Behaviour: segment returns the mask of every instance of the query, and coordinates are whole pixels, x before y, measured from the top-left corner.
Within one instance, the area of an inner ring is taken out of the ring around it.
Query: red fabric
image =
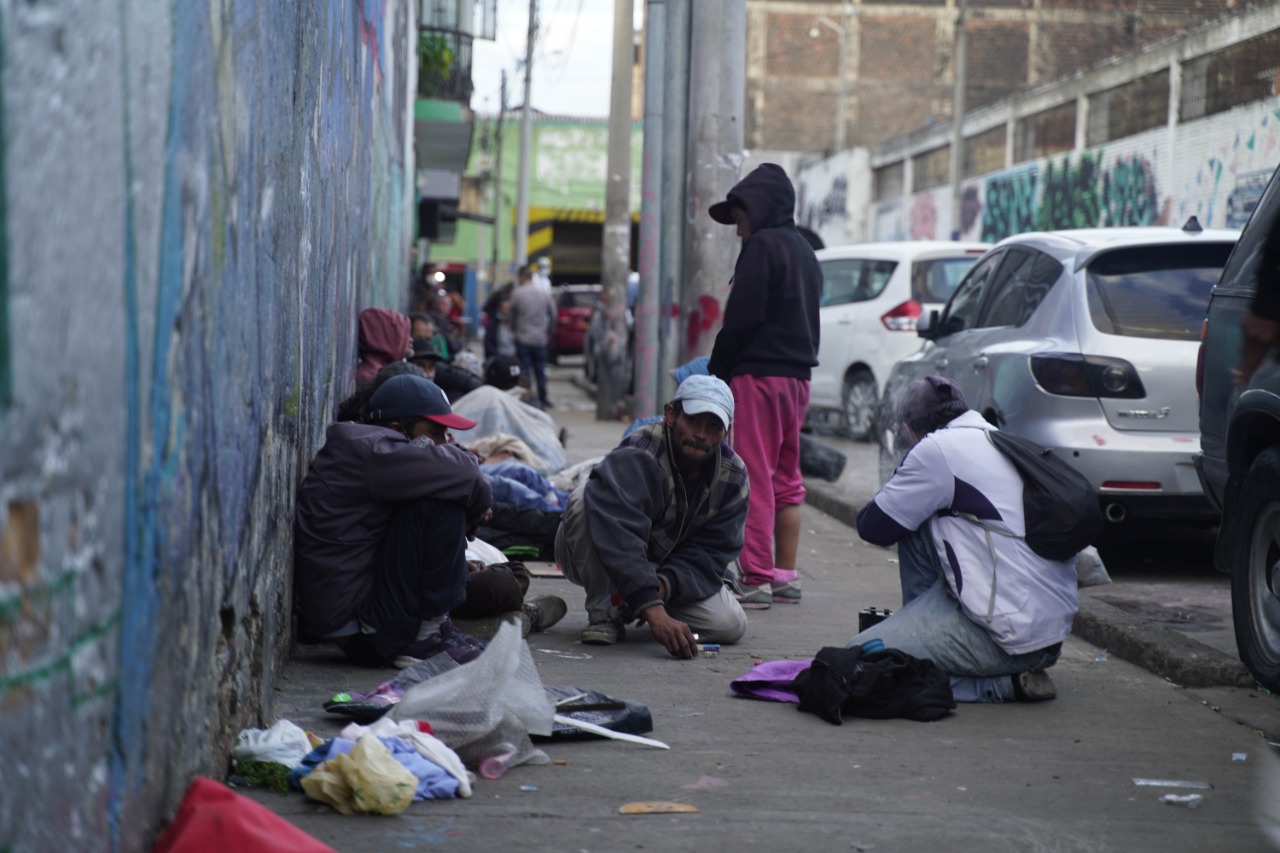
[[[359,317],[359,328],[358,353],[360,361],[357,367],[357,381],[361,383],[373,380],[379,369],[389,363],[401,360],[412,350],[411,325],[409,318],[400,312],[389,309],[370,308],[362,311]]]
[[[337,853],[329,847],[264,807],[209,778],[198,777],[189,785],[173,822],[157,841],[153,849],[154,853],[223,853],[230,850],[239,853],[274,853],[279,850],[294,853]]]

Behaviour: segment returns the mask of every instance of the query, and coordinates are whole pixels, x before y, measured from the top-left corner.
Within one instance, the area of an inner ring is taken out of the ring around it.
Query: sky
[[[612,63],[613,0],[538,0],[540,26],[533,63],[531,106],[551,114],[587,117],[607,117],[609,110]],[[529,5],[528,0],[498,0],[496,41],[476,39],[473,44],[473,86],[472,108],[481,113],[498,110],[501,74],[504,69],[508,72],[507,106],[518,106],[522,101],[523,72],[520,66],[524,58]],[[640,23],[644,0],[633,0],[636,26]]]

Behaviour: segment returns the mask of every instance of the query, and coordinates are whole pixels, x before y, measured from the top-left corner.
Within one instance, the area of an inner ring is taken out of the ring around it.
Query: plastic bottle
[[[484,779],[495,780],[499,778],[512,766],[516,763],[518,750],[515,745],[508,742],[500,742],[491,749],[481,760],[479,766],[479,773]]]

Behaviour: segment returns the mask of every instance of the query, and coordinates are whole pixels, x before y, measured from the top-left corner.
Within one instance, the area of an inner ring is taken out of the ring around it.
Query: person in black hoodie
[[[746,464],[752,490],[740,560],[742,591],[738,599],[747,609],[766,609],[774,602],[798,603],[801,594],[795,571],[805,490],[799,467],[799,435],[808,410],[810,370],[817,364],[822,273],[811,245],[794,224],[795,192],[783,168],[768,162],[756,168],[729,191],[725,200],[711,206],[709,213],[716,222],[737,225],[737,235],[743,239],[725,307],[723,325],[714,343],[708,370],[728,383],[734,394],[737,419],[731,446]]]

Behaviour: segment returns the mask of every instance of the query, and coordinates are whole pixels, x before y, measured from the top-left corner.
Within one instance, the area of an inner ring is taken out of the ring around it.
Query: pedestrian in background
[[[486,361],[496,356],[516,356],[516,345],[508,319],[511,297],[515,287],[509,283],[494,292],[484,304],[483,309],[486,317],[484,337],[484,356]]]
[[[528,265],[522,265],[518,272],[518,285],[511,298],[509,314],[518,357],[525,375],[535,378],[540,408],[546,409],[551,407],[547,392],[546,367],[550,337],[555,327],[556,311],[553,297],[533,284],[532,271]]]
[[[730,444],[746,464],[751,483],[751,497],[740,564],[742,590],[738,600],[748,609],[768,609],[773,602],[799,603],[801,592],[796,570],[804,488],[800,465],[800,430],[808,413],[810,369],[817,364],[822,273],[811,245],[794,226],[795,195],[793,186],[782,167],[768,162],[752,171],[708,211],[716,222],[735,225],[743,241],[725,307],[723,325],[715,341],[707,370],[730,384],[735,399],[736,423]]]

